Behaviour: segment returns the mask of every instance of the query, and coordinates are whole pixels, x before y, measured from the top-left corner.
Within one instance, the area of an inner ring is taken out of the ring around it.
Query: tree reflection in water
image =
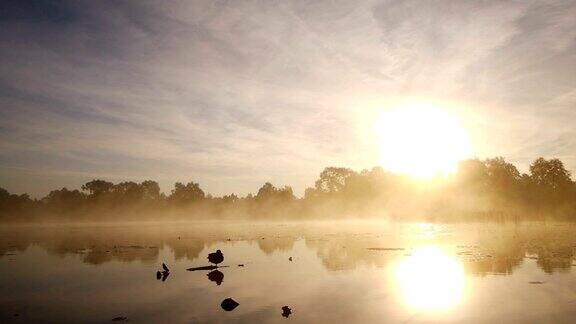
[[[258,248],[268,256],[278,251],[286,252],[292,250],[296,241],[303,240],[307,248],[315,251],[325,268],[331,271],[350,270],[362,266],[383,267],[393,259],[414,253],[412,247],[434,244],[450,248],[443,251],[451,255],[461,263],[465,273],[482,276],[489,274],[510,274],[528,258],[535,259],[538,266],[545,272],[569,271],[573,265],[576,236],[572,235],[576,229],[576,225],[567,223],[483,224],[430,224],[424,232],[420,224],[371,224],[351,222],[343,226],[336,224],[298,223],[288,225],[256,225],[247,224],[215,226],[209,224],[184,226],[158,225],[95,226],[29,227],[8,226],[0,228],[0,258],[24,251],[31,245],[38,245],[50,254],[63,255],[80,255],[84,263],[96,265],[116,260],[125,262],[138,261],[148,264],[157,263],[161,248],[167,248],[173,253],[175,260],[196,260],[207,246],[231,244],[240,241],[255,243]],[[375,247],[404,248],[396,251],[371,249]]]

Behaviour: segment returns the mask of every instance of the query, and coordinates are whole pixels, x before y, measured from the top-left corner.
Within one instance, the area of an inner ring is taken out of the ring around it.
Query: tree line
[[[217,197],[205,193],[198,183],[192,182],[185,183],[177,182],[169,194],[162,193],[157,182],[148,180],[139,183],[131,181],[114,183],[98,179],[86,183],[79,189],[70,190],[66,188],[54,190],[41,199],[33,199],[27,194],[15,195],[0,187],[0,221],[77,220],[155,219],[231,219],[238,218],[261,219],[327,219],[345,217],[385,217],[403,219],[418,219],[459,220],[483,218],[488,219],[540,219],[547,218],[576,219],[576,184],[572,179],[570,173],[559,159],[538,158],[530,165],[528,173],[520,173],[516,167],[501,157],[484,159],[472,159],[461,161],[455,174],[428,181],[420,181],[376,167],[358,172],[348,168],[328,167],[321,172],[313,187],[307,188],[303,198],[297,198],[290,186],[277,187],[267,181],[256,193],[240,197],[234,194]]]

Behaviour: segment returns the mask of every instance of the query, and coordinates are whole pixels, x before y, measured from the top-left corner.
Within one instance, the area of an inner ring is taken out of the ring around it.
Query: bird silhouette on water
[[[157,271],[156,274],[156,279],[159,280],[165,281],[168,277],[170,273],[170,271],[166,264],[162,262],[162,266],[163,270],[161,271]]]
[[[208,261],[216,265],[224,261],[224,257],[221,251],[219,250],[216,251],[216,252],[208,254]]]

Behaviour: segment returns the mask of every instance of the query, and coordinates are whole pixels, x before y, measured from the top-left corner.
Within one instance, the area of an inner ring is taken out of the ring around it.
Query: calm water
[[[569,323],[576,319],[576,279],[575,270],[576,225],[560,223],[487,224],[338,223],[245,224],[148,224],[81,226],[0,226],[0,322],[106,323],[117,317],[127,317],[130,323],[209,323],[232,322],[257,323],[317,323],[336,322],[340,323],[495,322]],[[207,254],[218,249],[224,253],[226,267],[208,276],[209,271],[186,271],[189,267],[208,266]],[[160,269],[163,261],[172,269],[165,281],[156,279],[156,271]],[[232,312],[222,309],[221,302],[230,296],[240,304]],[[293,310],[289,317],[283,317],[281,307],[287,305]]]

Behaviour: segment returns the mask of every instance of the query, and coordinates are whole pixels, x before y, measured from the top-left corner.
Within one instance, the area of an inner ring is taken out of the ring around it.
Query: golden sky
[[[9,2],[0,15],[0,185],[13,192],[41,195],[56,187],[76,188],[95,177],[116,181],[154,179],[167,191],[175,181],[195,181],[212,194],[255,192],[264,181],[292,185],[299,195],[326,165],[361,168],[383,165],[382,150],[390,144],[381,135],[402,134],[403,126],[391,134],[374,131],[386,111],[411,108],[398,102],[415,101],[442,111],[465,132],[469,144],[465,155],[484,157],[500,155],[523,169],[538,156],[561,158],[570,170],[576,170],[576,14],[576,1],[250,1],[110,1],[46,3]],[[435,136],[439,141],[459,132]],[[407,143],[421,143],[417,136]]]

